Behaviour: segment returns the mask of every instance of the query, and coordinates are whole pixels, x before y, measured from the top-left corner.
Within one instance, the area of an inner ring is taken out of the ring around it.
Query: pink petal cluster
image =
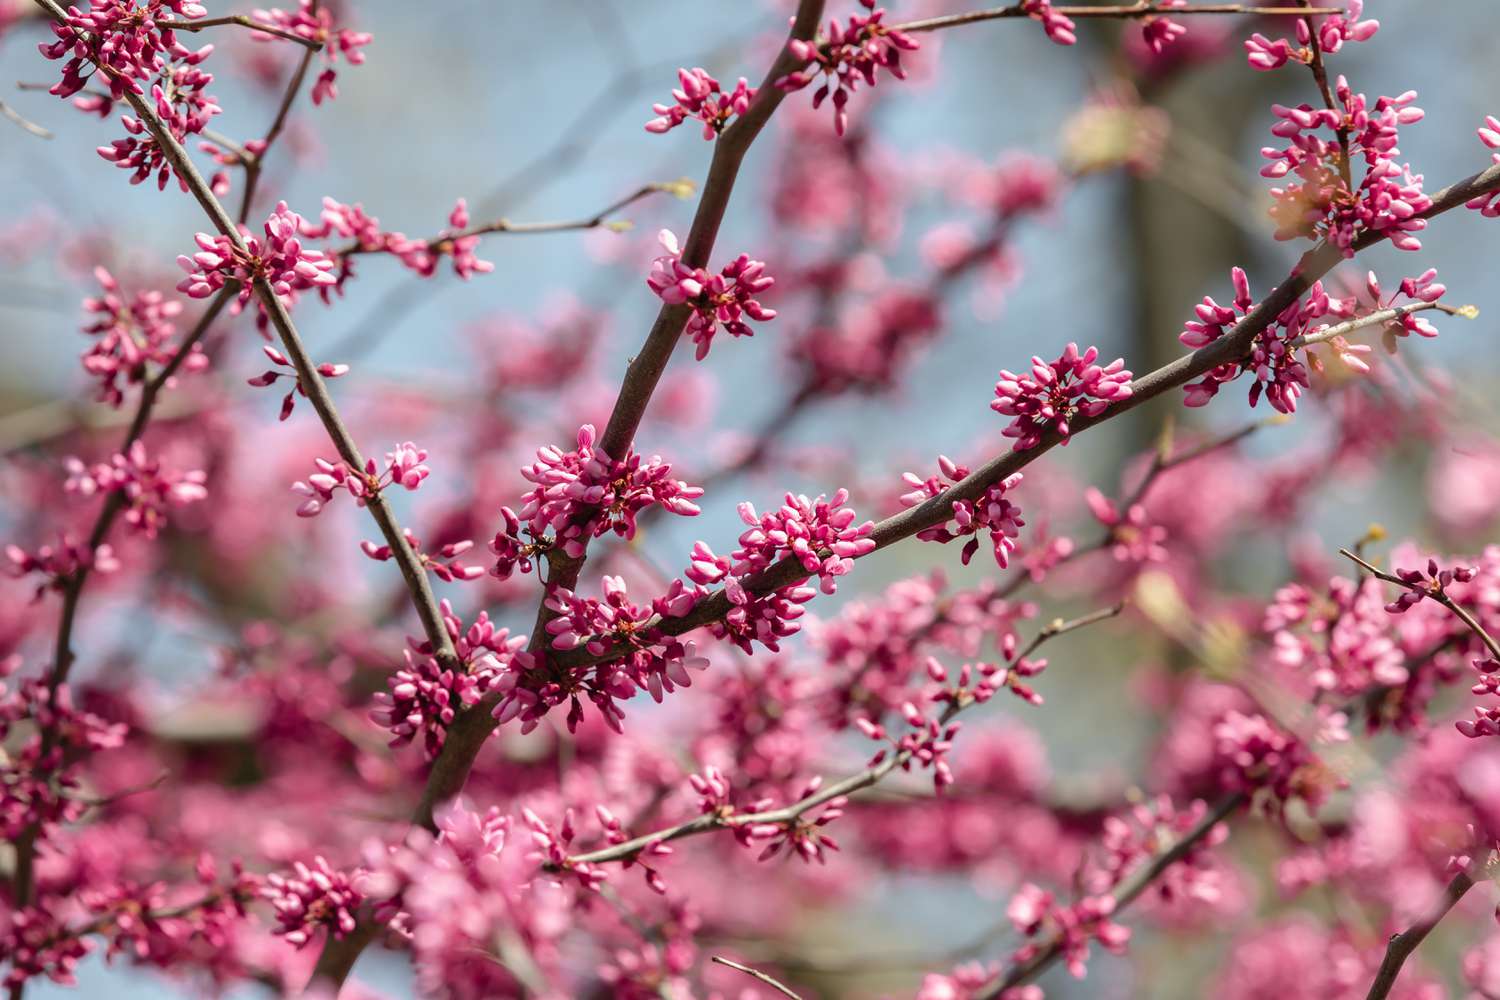
[[[289,309],[294,305],[301,291],[325,289],[336,284],[335,263],[327,254],[304,246],[298,234],[304,221],[281,201],[263,226],[265,240],[242,232],[245,248],[241,251],[227,236],[199,233],[194,237],[200,249],[193,257],[179,256],[177,262],[188,275],[176,288],[193,298],[208,298],[231,281],[240,283],[236,309],[241,309],[255,294],[255,282],[264,280]]]
[[[147,0],[142,5],[133,0],[91,0],[86,11],[71,7],[65,20],[49,24],[59,41],[39,44],[40,53],[52,60],[67,58],[62,79],[48,91],[64,99],[83,90],[93,73],[92,66],[104,67],[104,79],[114,99],[121,99],[127,91],[144,95],[141,83],[164,71],[170,60],[186,57],[189,52],[177,43],[174,30],[159,28],[157,21],[174,19],[191,20],[207,16],[207,8],[193,0]]]
[[[615,459],[597,445],[594,425],[585,423],[578,431],[576,449],[564,452],[550,445],[537,450],[537,463],[521,468],[521,475],[535,486],[524,495],[520,514],[502,507],[503,526],[490,545],[498,558],[494,573],[504,580],[518,567],[527,572],[538,545],[559,546],[569,557],[581,557],[589,540],[611,532],[626,540],[635,537],[638,515],[647,508],[658,507],[680,516],[695,516],[701,511],[695,502],[705,491],[670,476],[672,466],[656,455],[647,460],[630,449],[622,459]],[[523,523],[533,542],[527,545],[519,539]]]
[[[32,678],[9,691],[0,683],[0,741],[6,741],[7,753],[0,761],[0,835],[13,844],[27,829],[41,829],[76,820],[89,808],[78,793],[79,777],[75,764],[91,751],[119,748],[124,742],[128,727],[76,707],[71,689],[65,683],[53,691],[43,680]],[[56,738],[44,738],[43,732],[57,733]]]
[[[739,547],[726,559],[716,557],[704,542],[696,542],[686,577],[703,586],[723,582],[732,601],[741,604],[746,596],[741,581],[784,558],[795,558],[809,575],[818,575],[823,593],[830,594],[836,592],[836,578],[849,573],[854,559],[875,549],[875,541],[869,536],[875,524],[868,521],[855,525],[856,511],[845,506],[849,493],[841,488],[831,498],[821,495],[814,500],[802,495],[786,494],[781,508],[760,515],[747,500],[736,507],[741,519],[749,528],[739,536]]]
[[[1078,415],[1096,417],[1112,404],[1130,398],[1132,373],[1124,368],[1123,359],[1117,359],[1105,366],[1096,365],[1099,351],[1094,346],[1080,353],[1075,343],[1069,343],[1061,356],[1050,364],[1035,356],[1029,377],[1002,369],[990,409],[1014,418],[1003,434],[1016,439],[1014,450],[1019,451],[1037,447],[1045,433],[1054,432],[1066,445],[1071,423]]]
[[[825,79],[813,95],[813,107],[817,109],[831,94],[836,133],[842,136],[847,128],[847,106],[850,96],[862,81],[870,87],[875,87],[878,69],[883,68],[897,79],[906,79],[900,58],[903,51],[914,51],[919,47],[915,38],[883,23],[885,9],[875,8],[875,0],[859,0],[869,13],[850,15],[846,26],[831,18],[826,29],[810,42],[795,38],[788,43],[789,50],[808,65],[775,81],[777,88],[790,92],[806,88],[821,76]]]
[[[680,640],[657,627],[662,618],[680,616],[690,610],[697,597],[676,581],[667,594],[644,607],[631,602],[624,579],[607,575],[602,579],[603,600],[584,597],[562,587],[550,592],[544,606],[554,614],[545,627],[552,649],[565,650],[581,647],[596,655],[611,652],[611,659],[595,666],[582,683],[606,722],[618,730],[623,714],[615,702],[633,697],[637,690],[646,690],[656,702],[678,687],[691,687],[691,672],[705,669],[710,661],[698,654],[695,643]],[[560,703],[566,692],[538,691],[541,705]],[[568,719],[570,731],[581,719],[581,705],[571,693],[572,707]],[[515,695],[516,709],[503,704],[497,715],[522,711],[524,695]]]
[[[151,376],[150,366],[164,367],[173,361],[178,353],[172,342],[177,330],[174,320],[182,312],[182,303],[154,290],[140,291],[127,297],[112,274],[100,266],[93,272],[103,291],[99,297],[84,299],[83,306],[93,319],[82,332],[97,338],[82,356],[84,370],[98,381],[98,399],[117,408],[124,402],[124,387],[146,382]],[[208,357],[196,343],[177,370],[184,372],[197,372],[208,368]]]
[[[385,253],[394,257],[410,270],[423,277],[432,277],[443,257],[451,258],[454,274],[467,281],[475,274],[490,273],[494,268],[494,263],[477,258],[477,250],[482,240],[483,231],[470,231],[471,221],[465,198],[458,198],[448,218],[448,227],[432,238],[412,238],[401,232],[382,230],[377,218],[366,213],[361,204],[349,205],[325,196],[318,225],[300,219],[300,234],[309,238],[325,238],[333,234],[355,240],[355,249],[363,253]],[[329,254],[338,259],[342,272],[338,281],[344,281],[351,272],[352,262],[349,248]]]
[[[467,539],[445,544],[440,547],[436,556],[424,550],[421,540],[411,530],[403,528],[403,536],[422,566],[444,582],[473,581],[485,575],[484,568],[463,564],[458,559],[474,547],[473,541]],[[394,552],[390,544],[379,544],[367,540],[360,543],[361,550],[372,560],[384,562],[393,558]]]
[[[316,0],[299,0],[299,7],[294,13],[276,8],[254,11],[252,15],[255,19],[320,44],[322,57],[326,67],[315,81],[311,94],[314,105],[338,97],[335,66],[340,56],[350,65],[360,65],[366,60],[362,48],[374,39],[369,33],[334,27],[334,15],[326,5],[320,7]],[[277,37],[256,31],[251,37],[258,41],[277,41]]]
[[[333,462],[320,458],[314,460],[318,472],[292,485],[292,491],[306,498],[296,510],[299,517],[315,517],[338,491],[347,491],[360,507],[365,506],[368,497],[393,484],[414,492],[431,471],[426,465],[427,452],[410,442],[397,444],[395,451],[386,454],[384,466],[379,466],[373,458],[367,459],[364,472],[356,472],[342,461]]]
[[[315,856],[311,865],[296,862],[290,875],[274,873],[266,877],[261,895],[273,906],[277,925],[274,932],[298,948],[306,946],[321,928],[326,928],[336,938],[342,938],[355,930],[359,908],[365,897],[354,884],[360,873],[348,873],[332,868],[323,856]]]
[[[962,549],[961,562],[966,566],[979,548],[979,531],[988,531],[995,560],[1000,568],[1007,568],[1009,556],[1016,547],[1021,527],[1025,525],[1020,507],[1005,496],[1022,481],[1022,473],[1014,473],[998,483],[991,484],[977,502],[964,499],[952,500],[952,521],[918,532],[918,539],[945,544],[964,535],[972,536]],[[924,480],[911,473],[904,473],[902,479],[912,490],[900,497],[903,507],[916,507],[942,494],[968,477],[971,470],[954,462],[946,456],[938,456],[939,473]]]
[[[188,136],[201,133],[212,117],[222,112],[215,98],[204,91],[215,79],[198,66],[213,52],[210,44],[195,52],[180,54],[176,62],[164,68],[159,82],[153,85],[151,95],[157,115],[177,142],[182,143]],[[155,172],[158,189],[164,190],[169,179],[175,172],[165,151],[143,121],[128,115],[120,118],[128,136],[96,149],[97,155],[123,169],[132,170],[131,184],[141,184]],[[178,177],[179,187],[187,192],[187,180]]]
[[[296,397],[300,395],[306,398],[307,393],[292,363],[281,351],[269,344],[264,344],[261,349],[273,364],[285,371],[271,369],[247,380],[248,384],[255,387],[268,387],[281,377],[293,379],[293,386],[284,396],[278,419],[284,421],[290,416],[294,409]],[[323,378],[336,378],[348,373],[350,366],[346,364],[322,363],[316,369]]]
[[[1167,560],[1167,551],[1164,545],[1168,537],[1168,529],[1151,521],[1142,503],[1132,503],[1122,511],[1119,505],[1107,498],[1098,490],[1092,487],[1085,491],[1085,500],[1095,519],[1107,529],[1111,554],[1118,562],[1138,566]]]
[[[1250,67],[1263,71],[1275,70],[1290,61],[1310,64],[1314,59],[1313,35],[1308,26],[1309,18],[1296,18],[1295,23],[1297,46],[1284,38],[1271,39],[1260,33],[1253,34],[1244,44]],[[1347,0],[1344,14],[1325,15],[1315,20],[1318,51],[1325,53],[1334,53],[1340,50],[1345,42],[1363,42],[1372,37],[1379,29],[1379,21],[1372,19],[1361,20],[1364,0]]]
[[[662,229],[657,238],[666,252],[653,260],[646,284],[668,305],[690,305],[693,310],[684,330],[697,346],[696,359],[701,361],[709,352],[712,340],[720,327],[735,337],[753,337],[753,331],[744,318],[762,322],[776,318],[776,311],[765,307],[753,297],[774,285],[774,279],[764,273],[765,264],[744,254],[729,263],[716,275],[710,275],[704,268],[687,266],[681,259],[681,251],[674,233]]]
[[[1185,808],[1179,808],[1168,795],[1159,795],[1104,819],[1100,856],[1084,877],[1089,891],[1098,894],[1111,891],[1134,872],[1175,845],[1202,820],[1209,810],[1203,800],[1194,800]],[[1169,905],[1181,901],[1194,901],[1215,904],[1225,895],[1225,871],[1210,852],[1229,838],[1228,826],[1221,823],[1214,826],[1208,835],[1198,840],[1155,880],[1150,891],[1156,899]]]
[[[458,712],[475,704],[490,690],[515,684],[517,674],[531,667],[532,659],[525,651],[526,636],[512,636],[507,628],[496,628],[486,613],[481,611],[471,626],[465,629],[446,600],[441,607],[445,627],[453,644],[458,663],[451,667],[444,666],[436,656],[429,640],[408,637],[408,648],[404,650],[405,665],[388,679],[389,691],[374,694],[371,719],[392,733],[392,747],[412,742],[420,736],[427,759],[434,759],[445,744],[447,731]]]
[[[1132,932],[1111,919],[1116,903],[1111,895],[1086,896],[1071,905],[1060,905],[1053,894],[1029,882],[1018,890],[1007,906],[1006,914],[1015,930],[1029,940],[1012,955],[1012,964],[1022,965],[1034,958],[1055,938],[1061,950],[1063,963],[1073,976],[1081,978],[1085,975],[1090,942],[1097,940],[1107,951],[1123,955]]]
[[[7,568],[12,575],[21,576],[36,572],[47,579],[38,586],[36,593],[38,598],[48,589],[63,589],[68,581],[82,569],[106,574],[119,570],[120,564],[110,544],[104,543],[92,549],[69,534],[61,533],[57,545],[42,545],[33,552],[29,552],[16,545],[8,545],[5,550],[9,564]]]
[[[1335,94],[1341,109],[1272,106],[1279,121],[1270,131],[1290,144],[1284,149],[1264,148],[1261,155],[1270,162],[1260,170],[1263,177],[1276,179],[1294,175],[1297,182],[1272,190],[1274,201],[1270,213],[1277,226],[1276,239],[1286,240],[1301,238],[1325,239],[1339,247],[1346,257],[1353,257],[1355,240],[1370,233],[1385,237],[1400,250],[1418,250],[1421,245],[1415,234],[1427,226],[1420,214],[1432,204],[1422,189],[1422,178],[1396,162],[1399,127],[1421,121],[1424,111],[1411,105],[1417,96],[1413,90],[1396,97],[1381,97],[1370,107],[1364,94],[1354,94],[1343,77],[1338,78]],[[1356,180],[1350,176],[1352,159],[1363,159],[1363,175]]]
[[[1291,798],[1300,798],[1315,811],[1337,781],[1317,759],[1305,743],[1260,713],[1244,713],[1231,709],[1223,715],[1214,727],[1215,755],[1224,787],[1256,794],[1268,810],[1277,815]],[[1347,737],[1341,729],[1342,719],[1330,716],[1324,720],[1334,726],[1334,739]]]
[[[1159,56],[1175,41],[1187,34],[1187,27],[1165,16],[1153,15],[1143,19],[1142,24],[1143,38],[1146,46],[1154,55]],[[1188,7],[1188,0],[1160,0],[1155,6],[1159,9],[1179,9]]]
[[[1316,689],[1348,698],[1364,695],[1375,689],[1406,684],[1409,675],[1403,650],[1393,641],[1385,613],[1380,582],[1371,579],[1358,584],[1344,577],[1331,578],[1326,593],[1316,594],[1301,584],[1291,584],[1278,590],[1264,617],[1263,629],[1271,638],[1275,663],[1305,675]]]
[[[1486,217],[1491,218],[1500,217],[1500,192],[1492,192],[1472,198],[1466,203],[1466,207],[1480,212]],[[1493,116],[1486,116],[1485,124],[1476,131],[1483,145],[1493,150],[1500,150],[1500,120]],[[1491,155],[1494,163],[1500,166],[1500,151]]]
[[[124,453],[117,453],[106,463],[97,463],[90,466],[71,456],[65,463],[69,475],[64,488],[69,492],[88,497],[96,493],[118,493],[127,523],[147,538],[154,538],[166,523],[168,509],[207,499],[206,474],[201,471],[176,472],[164,470],[159,459],[149,458],[144,443],[137,441]]]
[[[732,117],[745,113],[758,90],[748,86],[746,79],[741,77],[733,91],[726,93],[722,91],[719,81],[700,68],[677,70],[681,88],[672,90],[673,105],[653,104],[652,109],[657,117],[646,123],[645,130],[655,133],[666,133],[690,118],[703,121],[703,139],[711,140],[724,130]]]
[[[1055,11],[1049,0],[1022,0],[1021,9],[1031,18],[1041,24],[1047,37],[1055,43],[1064,46],[1076,45],[1076,25],[1072,19]]]

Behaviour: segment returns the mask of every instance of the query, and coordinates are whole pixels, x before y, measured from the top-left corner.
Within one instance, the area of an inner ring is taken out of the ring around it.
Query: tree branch
[[[1389,940],[1386,952],[1376,976],[1367,995],[1367,1000],[1384,1000],[1389,994],[1401,972],[1404,963],[1434,928],[1476,882],[1471,869],[1465,869],[1454,875],[1445,887],[1442,895],[1429,912],[1406,930],[1392,936]]]
[[[1193,15],[1222,15],[1226,14],[1300,17],[1312,14],[1344,14],[1343,8],[1329,7],[1298,8],[1294,7],[1254,5],[1235,3],[1203,4],[1181,8],[1169,8],[1144,0],[1135,4],[1110,6],[1052,6],[1053,13],[1077,19],[1137,19],[1156,16],[1177,17]],[[992,20],[1030,17],[1030,13],[1017,4],[1011,6],[940,16],[891,25],[889,30],[911,34],[934,31]]]

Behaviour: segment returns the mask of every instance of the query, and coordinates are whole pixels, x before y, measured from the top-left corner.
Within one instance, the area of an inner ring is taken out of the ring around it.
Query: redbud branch
[[[31,121],[23,116],[4,102],[0,100],[0,115],[2,115],[29,133],[43,139],[53,139],[53,132]]]
[[[296,96],[300,91],[312,61],[316,54],[316,49],[304,52],[285,90],[271,125],[263,138],[258,152],[246,158],[247,151],[242,147],[238,153],[245,170],[244,182],[245,186],[237,219],[240,225],[246,224],[265,163],[265,157],[283,130]]]
[[[1418,312],[1435,309],[1456,317],[1475,318],[1479,311],[1473,306],[1453,306],[1439,302],[1416,302],[1379,310],[1292,340],[1288,346],[1294,349],[1317,345],[1340,337],[1344,337],[1361,329],[1398,321],[1405,316]]]
[[[744,973],[759,981],[793,1000],[801,1000],[799,995],[769,975],[748,966],[732,961],[721,956],[712,956],[711,961],[728,967]]]
[[[1069,425],[1072,436],[1119,416],[1226,363],[1238,361],[1248,353],[1255,338],[1272,324],[1276,317],[1344,259],[1339,249],[1325,242],[1303,254],[1289,276],[1260,302],[1225,336],[1133,381],[1131,397],[1115,402],[1097,416],[1081,415]],[[878,522],[870,535],[877,550],[950,520],[954,501],[977,501],[989,487],[1031,464],[1064,440],[1054,431],[1047,431],[1035,447],[1022,451],[1009,451],[988,462],[964,480],[920,504]],[[1476,196],[1500,189],[1500,165],[1495,165],[1435,193],[1431,205],[1415,217],[1430,218],[1460,206]],[[724,618],[734,606],[722,589],[704,598],[684,617],[654,618],[646,624],[667,635],[678,636]],[[798,559],[788,557],[742,582],[745,589],[755,594],[764,594],[806,579],[807,573]],[[552,655],[551,662],[561,668],[575,669],[619,657],[620,649],[612,645],[597,655],[582,647]],[[1385,240],[1385,234],[1370,230],[1354,240],[1353,250],[1363,250]]]
[[[256,277],[253,288],[297,373],[300,385],[318,415],[342,460],[353,469],[364,469],[365,461],[339,414],[324,381],[311,360],[286,308],[264,277]],[[366,506],[390,548],[405,580],[425,633],[440,661],[451,666],[458,660],[426,574],[383,495],[377,491],[366,497]],[[126,88],[124,97],[152,134],[167,161],[198,202],[216,229],[242,253],[248,253],[243,237],[186,152],[145,99]],[[66,20],[66,13],[55,0],[35,0],[58,21]],[[285,116],[280,113],[266,141],[272,142]],[[305,56],[293,85],[299,82],[309,60]],[[290,87],[282,108],[288,107],[296,86]],[[104,64],[98,69],[108,75],[115,72]]]
[[[1052,11],[1057,14],[1078,19],[1099,18],[1134,19],[1155,16],[1177,17],[1200,14],[1211,15],[1235,14],[1269,16],[1303,16],[1309,14],[1343,14],[1343,9],[1332,7],[1299,8],[1251,5],[1235,3],[1207,4],[1181,8],[1168,8],[1143,0],[1139,3],[1115,6],[1052,6]],[[940,16],[891,25],[889,30],[913,33],[933,31],[991,20],[1030,17],[1029,13],[1020,4],[1011,6]]]
[[[288,40],[303,46],[315,53],[323,48],[323,43],[257,20],[245,15],[232,15],[188,21],[160,20],[155,21],[157,27],[176,31],[197,32],[211,27],[228,26],[240,26]]]
[[[1164,872],[1187,855],[1199,841],[1210,834],[1217,825],[1249,800],[1246,792],[1235,792],[1224,798],[1168,848],[1155,856],[1110,893],[1115,903],[1115,912],[1122,910],[1137,898]],[[1000,981],[980,996],[987,1000],[997,998],[1006,991],[1029,982],[1054,963],[1062,953],[1063,938],[1059,935],[1029,960],[1012,967]]]
[[[680,824],[597,850],[567,858],[567,865],[590,864],[631,858],[648,847],[716,829],[765,825],[784,825],[793,822],[812,809],[877,783],[892,772],[910,761],[914,751],[903,750],[886,757],[879,763],[818,789],[788,806],[759,812],[740,814],[707,813]],[[1008,661],[1013,664],[1029,656],[1044,643],[1059,636],[1117,616],[1122,612],[1124,605],[1119,603],[1072,620],[1056,619],[1044,626],[1025,648]],[[978,703],[965,692],[958,695],[939,716],[938,726],[944,726],[966,708]]]
[[[1459,901],[1475,883],[1474,865],[1455,874],[1445,887],[1441,896],[1430,911],[1407,929],[1392,936],[1389,940],[1385,954],[1374,981],[1367,995],[1367,1000],[1383,1000],[1388,996],[1400,973],[1404,963],[1434,928]]]
[[[230,281],[219,291],[167,364],[152,378],[145,383],[133,417],[119,451],[126,452],[144,433],[162,390],[177,372],[223,310],[239,291],[239,283]],[[90,566],[82,564],[61,581],[62,602],[56,636],[53,664],[46,680],[52,698],[66,680],[75,658],[72,648],[72,636],[83,591],[90,576]],[[24,906],[29,902],[33,886],[33,868],[39,825],[33,824],[17,837],[13,885],[15,905]],[[115,520],[125,507],[123,493],[113,490],[106,498],[88,536],[87,551],[94,552],[104,543]],[[46,760],[57,734],[49,727],[41,733],[42,759]]]
[[[1340,123],[1335,127],[1341,150],[1338,167],[1346,189],[1353,190],[1353,184],[1350,159],[1349,128],[1344,122],[1344,116],[1339,113],[1328,79],[1317,28],[1309,11],[1309,0],[1300,0],[1304,21],[1309,39],[1308,47],[1311,55],[1310,68],[1327,109],[1336,113]]]
[[[650,183],[642,186],[626,196],[618,199],[587,218],[567,221],[514,222],[501,218],[493,222],[472,227],[457,233],[434,236],[422,241],[432,247],[440,247],[456,239],[502,233],[513,234],[541,234],[592,229],[606,225],[612,216],[627,207],[656,193],[673,193],[691,187],[691,182],[684,181]],[[384,248],[355,242],[332,251],[340,257],[382,252]]]
[[[1340,548],[1340,554],[1350,559],[1376,578],[1419,593],[1435,601],[1447,609],[1484,643],[1491,657],[1500,662],[1500,645],[1474,617],[1440,588],[1432,588],[1420,582],[1410,582],[1392,574],[1382,571],[1348,549]]]

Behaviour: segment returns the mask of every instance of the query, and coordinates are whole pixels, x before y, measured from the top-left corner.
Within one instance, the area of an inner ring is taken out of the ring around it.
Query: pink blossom
[[[373,458],[367,459],[365,469],[357,473],[342,461],[333,462],[320,458],[314,460],[318,472],[292,485],[292,491],[306,498],[297,509],[298,516],[309,517],[316,516],[338,491],[347,491],[359,506],[365,506],[368,497],[389,486],[398,484],[414,492],[431,471],[424,465],[428,453],[409,442],[397,444],[396,450],[387,454],[384,466],[378,466]]]
[[[1170,44],[1188,33],[1186,26],[1174,21],[1168,16],[1150,16],[1142,20],[1142,33],[1147,48],[1154,54],[1159,56]],[[1187,0],[1163,0],[1156,6],[1160,8],[1184,8],[1188,6]]]
[[[1491,192],[1474,197],[1466,203],[1466,207],[1477,211],[1489,218],[1500,217],[1500,192]],[[1500,120],[1493,116],[1486,116],[1485,124],[1476,131],[1482,143],[1490,149],[1500,150]],[[1494,163],[1500,166],[1500,151],[1491,155]]]
[[[1092,514],[1108,531],[1111,553],[1118,562],[1142,566],[1148,563],[1165,561],[1168,552],[1163,544],[1167,539],[1168,533],[1165,527],[1151,522],[1144,506],[1139,503],[1131,504],[1122,512],[1117,504],[1107,498],[1097,489],[1089,488],[1085,493],[1085,498]]]
[[[1000,568],[1007,568],[1009,555],[1016,547],[1020,529],[1026,522],[1020,518],[1021,508],[1005,496],[1022,481],[1022,474],[1015,473],[1000,482],[991,484],[978,502],[960,499],[952,501],[952,521],[918,532],[918,539],[945,543],[965,535],[972,536],[961,551],[961,562],[966,566],[979,547],[979,532],[988,530],[995,559]],[[939,474],[924,480],[911,473],[903,473],[903,481],[913,489],[900,498],[904,507],[919,506],[968,478],[970,470],[945,456],[938,456]]]
[[[207,298],[231,280],[240,283],[236,309],[242,308],[255,295],[255,282],[263,280],[289,309],[294,305],[300,292],[327,287],[336,284],[335,262],[323,252],[304,247],[298,235],[304,221],[284,203],[280,202],[264,225],[265,240],[242,233],[245,248],[242,252],[228,237],[199,233],[194,237],[201,250],[192,257],[178,256],[178,264],[188,275],[176,288],[194,298]]]
[[[1301,105],[1295,108],[1272,106],[1279,120],[1272,133],[1290,142],[1286,149],[1264,148],[1261,155],[1271,162],[1261,169],[1262,176],[1275,179],[1294,173],[1299,182],[1271,190],[1275,200],[1270,214],[1277,224],[1276,239],[1323,238],[1339,247],[1346,257],[1353,257],[1355,240],[1370,233],[1388,237],[1397,249],[1416,250],[1421,245],[1415,234],[1427,226],[1420,214],[1432,204],[1422,190],[1422,178],[1396,162],[1399,126],[1420,122],[1425,113],[1412,105],[1416,92],[1377,99],[1372,109],[1363,94],[1354,94],[1343,76],[1337,80],[1336,97],[1342,110],[1336,111]],[[1365,169],[1356,186],[1347,160],[1362,156]]]
[[[334,27],[334,16],[327,6],[318,7],[316,0],[299,0],[299,9],[293,13],[277,8],[253,11],[252,16],[258,21],[269,24],[321,45],[321,54],[326,67],[315,81],[311,94],[314,105],[337,97],[335,65],[341,55],[349,65],[361,65],[366,58],[362,48],[374,39],[369,33]],[[255,31],[251,36],[253,40],[265,42],[280,41],[275,36]]]
[[[646,284],[668,305],[690,305],[693,310],[684,330],[697,345],[696,359],[701,361],[708,354],[713,337],[720,327],[735,337],[753,336],[754,330],[746,324],[745,317],[764,322],[775,318],[776,312],[763,306],[753,296],[772,286],[775,280],[764,274],[765,264],[743,254],[724,267],[719,275],[709,275],[706,269],[690,267],[683,262],[676,237],[668,230],[661,230],[658,238],[666,253],[654,259]]]
[[[775,86],[789,92],[803,89],[822,76],[824,81],[814,94],[812,107],[817,108],[832,94],[835,130],[841,136],[847,129],[847,102],[862,80],[869,87],[875,87],[878,69],[883,67],[896,79],[906,79],[901,62],[901,51],[915,51],[919,46],[914,38],[883,23],[885,10],[874,6],[876,0],[859,0],[870,13],[851,15],[844,27],[835,19],[811,42],[795,39],[787,43],[791,53],[808,65],[777,80]]]
[[[681,87],[672,91],[674,105],[653,104],[652,109],[658,117],[646,123],[645,127],[648,132],[664,133],[676,127],[689,118],[696,118],[704,123],[703,138],[711,140],[724,130],[731,118],[745,113],[756,94],[756,88],[749,87],[745,78],[741,77],[733,91],[728,93],[723,92],[718,81],[701,68],[677,70]]]
[[[207,499],[206,475],[203,471],[174,472],[164,470],[159,460],[149,458],[143,442],[136,441],[126,452],[112,456],[109,462],[89,466],[74,457],[67,460],[69,478],[65,487],[68,492],[88,496],[98,493],[117,492],[120,496],[126,521],[147,538],[155,538],[161,527],[165,525],[169,508]]]
[[[144,383],[151,375],[150,366],[164,367],[172,362],[178,352],[172,341],[177,332],[174,320],[182,312],[182,304],[154,290],[140,291],[127,298],[121,291],[118,281],[104,267],[97,267],[93,273],[103,290],[101,297],[84,299],[83,307],[94,319],[82,332],[97,338],[82,357],[84,370],[99,381],[98,398],[117,408],[124,402],[124,387]],[[179,367],[181,372],[195,372],[207,369],[209,363],[199,344],[195,344]]]
[[[334,938],[342,938],[354,931],[363,895],[354,885],[358,872],[352,874],[333,869],[323,856],[315,856],[310,866],[299,861],[295,864],[291,876],[274,873],[266,877],[262,894],[273,906],[278,926],[274,931],[299,949],[309,943],[319,928],[326,927]]]
[[[293,379],[293,386],[284,397],[279,415],[280,420],[286,420],[293,411],[296,397],[300,395],[306,397],[307,393],[291,361],[281,351],[266,343],[261,349],[273,364],[287,371],[268,370],[257,376],[248,379],[247,383],[256,387],[266,387],[272,385],[279,378],[286,377]],[[325,378],[336,378],[348,373],[350,366],[345,364],[321,363],[317,367],[318,374]]]
[[[162,72],[170,59],[182,58],[190,54],[177,43],[174,30],[158,28],[157,20],[167,20],[172,15],[185,20],[205,17],[208,9],[193,0],[148,0],[139,6],[135,0],[91,0],[87,13],[72,7],[65,20],[49,25],[59,41],[38,45],[43,55],[52,60],[68,57],[62,80],[49,91],[64,99],[82,90],[91,74],[85,63],[109,67],[105,75],[112,97],[120,100],[127,91],[140,95],[145,93],[140,83]],[[169,17],[162,17],[164,11],[171,11]]]
[[[1041,24],[1047,37],[1057,44],[1067,46],[1076,44],[1076,25],[1071,19],[1054,11],[1050,0],[1023,0],[1021,8],[1027,15]]]
[[[28,552],[16,545],[8,545],[5,550],[9,563],[8,570],[17,576],[36,572],[48,579],[37,587],[36,595],[38,599],[48,588],[60,590],[82,569],[105,574],[117,571],[121,566],[108,542],[92,549],[69,534],[62,533],[56,546],[43,544],[33,552]]]
[[[1337,53],[1347,41],[1360,42],[1367,41],[1379,30],[1379,22],[1373,19],[1361,20],[1364,0],[1348,0],[1343,14],[1334,14],[1295,19],[1297,46],[1283,38],[1273,40],[1258,32],[1244,43],[1250,67],[1264,71],[1276,69],[1290,61],[1311,64],[1314,57],[1313,34],[1308,27],[1309,20],[1316,24],[1317,46],[1323,53]]]
[[[1132,373],[1124,368],[1123,358],[1102,367],[1094,363],[1099,351],[1092,346],[1082,353],[1070,342],[1062,355],[1050,364],[1034,356],[1030,377],[1002,369],[990,409],[1014,418],[1004,432],[1005,437],[1017,438],[1014,451],[1027,450],[1041,444],[1043,433],[1054,432],[1066,445],[1071,423],[1079,415],[1096,418],[1113,403],[1130,398]]]

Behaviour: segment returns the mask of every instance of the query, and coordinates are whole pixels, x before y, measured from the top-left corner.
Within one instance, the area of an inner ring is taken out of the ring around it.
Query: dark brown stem
[[[304,82],[312,61],[317,53],[317,49],[310,49],[303,54],[285,90],[271,125],[267,131],[256,154],[246,158],[243,148],[239,155],[245,171],[243,193],[237,219],[241,226],[247,222],[264,167],[266,156],[281,134],[288,119],[291,107]]]
[[[322,42],[304,37],[287,30],[254,19],[245,15],[232,15],[187,21],[159,20],[155,22],[158,28],[195,33],[211,27],[228,26],[240,26],[297,43],[316,53],[324,47]]]
[[[1294,8],[1233,3],[1205,4],[1182,8],[1167,8],[1144,1],[1134,4],[1111,6],[1052,6],[1053,12],[1075,19],[1135,19],[1156,16],[1220,15],[1303,16],[1310,14],[1342,14],[1344,10],[1334,7]],[[992,20],[1031,17],[1019,4],[1009,6],[935,17],[890,25],[889,30],[913,33],[934,31]]]
[[[1367,995],[1367,1000],[1384,1000],[1389,994],[1401,972],[1404,962],[1475,883],[1473,872],[1467,869],[1456,874],[1446,885],[1442,895],[1429,912],[1406,930],[1392,936],[1388,943],[1386,952],[1376,976]]]

